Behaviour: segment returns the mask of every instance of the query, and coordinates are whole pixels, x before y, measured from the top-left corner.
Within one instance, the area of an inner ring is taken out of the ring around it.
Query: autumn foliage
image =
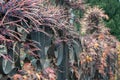
[[[1,80],[7,79],[16,80],[59,80],[63,79],[68,80],[115,80],[117,71],[117,63],[120,52],[120,44],[116,38],[110,34],[109,29],[105,27],[104,20],[109,18],[102,9],[97,6],[91,7],[85,4],[85,1],[81,0],[53,0],[55,1],[47,0],[3,0],[0,4],[0,76]],[[77,10],[83,13],[82,18],[81,16],[77,17],[77,15],[73,12]],[[79,23],[79,28],[77,32],[76,26],[73,23]]]

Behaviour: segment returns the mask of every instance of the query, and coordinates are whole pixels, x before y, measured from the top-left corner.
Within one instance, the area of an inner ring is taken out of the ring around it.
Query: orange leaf
[[[104,34],[101,33],[98,37],[100,39],[104,39]]]
[[[16,74],[13,76],[13,80],[16,80],[23,79],[21,75],[20,74]]]

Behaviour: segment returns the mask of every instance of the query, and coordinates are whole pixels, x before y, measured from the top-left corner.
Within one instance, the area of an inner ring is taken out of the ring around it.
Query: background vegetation
[[[111,34],[115,36],[120,40],[120,34],[119,36],[120,32],[120,9],[119,11],[120,7],[120,1],[118,0],[87,0],[85,1],[91,5],[91,6],[98,5],[105,10],[105,12],[109,17],[109,19],[107,20],[105,20],[106,26],[110,28],[111,30],[111,32],[110,30]]]

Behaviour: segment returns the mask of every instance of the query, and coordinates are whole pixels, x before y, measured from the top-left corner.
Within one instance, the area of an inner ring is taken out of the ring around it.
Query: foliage
[[[16,79],[16,76],[21,79],[22,79],[21,74],[22,76],[22,73],[18,71],[22,70],[23,71],[21,72],[30,71],[26,69],[24,70],[24,66],[25,64],[27,68],[26,62],[28,62],[33,65],[29,65],[27,66],[31,68],[31,71],[34,73],[32,70],[32,66],[36,69],[36,71],[40,71],[43,70],[49,71],[50,69],[46,67],[49,67],[50,66],[54,68],[58,66],[63,63],[63,61],[64,57],[61,57],[61,55],[65,56],[64,42],[68,42],[67,46],[71,46],[70,48],[74,49],[76,50],[76,51],[71,53],[72,56],[74,52],[77,57],[77,49],[79,50],[79,48],[77,48],[75,49],[76,46],[79,42],[77,43],[78,36],[79,35],[74,32],[74,28],[70,23],[69,25],[68,20],[67,16],[69,16],[65,14],[64,8],[58,6],[58,7],[53,6],[46,1],[38,0],[21,0],[17,1],[16,0],[12,0],[5,2],[1,3],[0,7],[1,11],[0,9],[1,15],[0,13],[1,19],[0,23],[1,31],[1,41],[1,45],[3,45],[1,48],[3,51],[1,51],[1,58],[0,56],[1,62],[0,67],[3,78],[8,77],[12,77]],[[51,44],[47,44],[47,46],[45,46],[43,41],[44,41],[46,37],[49,39]],[[62,46],[63,50],[55,54],[56,48],[58,52],[59,48],[60,49],[60,51]],[[32,77],[34,76],[28,73],[24,75],[29,75],[27,76]],[[46,78],[46,74],[43,73],[44,76],[42,77],[43,79]],[[4,49],[6,51],[5,54],[3,54]],[[54,75],[54,73],[52,74],[53,73],[49,74],[47,75]],[[49,32],[50,29],[51,30],[50,33]],[[66,58],[68,57],[66,54]],[[3,65],[4,63],[5,61],[5,65]],[[48,30],[46,33],[47,28]],[[76,40],[73,40],[75,39],[76,37]],[[73,45],[73,46],[70,45],[74,44]],[[65,65],[67,64],[65,63],[64,63]],[[39,74],[39,72],[38,73],[35,74]],[[42,38],[40,37],[43,36]],[[44,51],[45,48],[45,53]],[[60,56],[55,56],[58,55]],[[38,75],[33,75],[36,76]]]
[[[39,59],[40,55],[36,53],[36,51],[40,51],[40,49],[37,45],[41,44],[36,41],[31,40],[31,32],[35,31],[37,32],[41,32],[49,36],[41,27],[44,25],[51,26],[58,24],[56,19],[53,19],[53,17],[54,16],[59,13],[54,12],[53,14],[54,7],[48,8],[48,6],[44,7],[43,6],[43,1],[41,0],[33,0],[35,1],[29,0],[18,0],[20,1],[14,0],[9,0],[11,1],[4,2],[0,4],[0,13],[1,11],[0,18],[0,38],[1,50],[2,50],[0,55],[1,55],[0,59],[1,59],[0,67],[2,75],[3,74],[13,76],[20,68],[21,70],[21,54],[24,58],[22,60],[23,64],[25,63],[26,59],[26,55],[24,53],[27,53],[28,55],[33,56],[30,58],[34,58],[38,60],[36,61],[40,63],[38,59]],[[45,8],[48,9],[49,9],[47,13],[46,12]],[[22,50],[23,53],[20,52],[21,48]],[[52,16],[50,18],[50,16],[52,12]],[[56,18],[60,18],[60,14],[59,16]],[[39,65],[41,64],[36,63]],[[24,63],[23,61],[25,59]],[[5,61],[5,66],[4,64]],[[3,52],[4,50],[4,54]],[[57,7],[56,9],[57,10]]]
[[[114,37],[109,34],[109,29],[104,27],[103,20],[104,19],[108,18],[108,16],[104,14],[103,10],[96,6],[94,7],[89,7],[87,4],[86,6],[84,1],[80,0],[52,0],[9,0],[7,1],[3,1],[0,5],[0,48],[0,67],[1,79],[11,79],[16,80],[20,79],[25,80],[29,79],[46,80],[67,80],[65,79],[71,80],[75,80],[98,79],[112,79],[114,75],[112,75],[116,72],[115,69],[116,65],[115,65],[117,57],[117,45],[118,41]],[[81,29],[79,33],[77,33],[76,26],[73,25],[77,25],[77,29],[81,24]]]
[[[118,65],[116,65],[117,57],[117,46],[119,42],[118,42],[116,38],[110,35],[109,30],[109,29],[105,27],[103,23],[101,18],[103,17],[108,18],[101,9],[97,8],[98,7],[94,7],[92,8],[88,8],[88,9],[84,15],[84,16],[81,20],[82,29],[80,30],[86,30],[83,32],[86,32],[82,38],[83,48],[84,49],[82,53],[80,55],[81,70],[80,75],[80,80],[91,79],[89,80],[94,79],[113,80],[115,79],[115,75],[116,69],[114,68]]]
[[[105,15],[103,10],[98,8],[97,6],[92,7],[94,8],[89,7],[86,11],[86,14],[85,12],[84,16],[80,22],[81,24],[81,34],[87,34],[85,33],[90,34],[92,33],[90,32],[95,32],[91,30],[96,30],[98,26],[102,26],[98,24],[102,23],[101,22],[103,18],[109,19],[108,18],[108,17],[109,16]]]
[[[46,68],[46,69],[40,72],[36,72],[35,68],[32,65],[31,63],[26,63],[23,65],[23,71],[19,71],[19,73],[22,73],[22,74],[16,74],[12,78],[13,80],[18,80],[18,79],[21,79],[21,80],[28,80],[29,79],[31,80],[31,79],[34,80],[34,79],[37,79],[37,80],[56,80],[56,76],[55,73],[54,73],[55,71],[53,69],[50,68]],[[24,72],[23,72],[24,71]]]
[[[37,25],[38,25],[42,24],[40,23],[41,19],[38,17],[40,16],[35,14],[39,11],[37,9],[33,9],[39,7],[41,1],[32,1],[28,2],[28,0],[22,0],[18,1],[14,0],[11,0],[0,4],[0,13],[1,11],[0,18],[0,33],[1,37],[0,42],[1,42],[0,44],[4,46],[2,47],[6,47],[6,51],[3,55],[3,53],[0,54],[1,56],[1,67],[1,73],[6,74],[14,75],[18,70],[19,69],[21,69],[20,60],[20,51],[21,45],[24,49],[29,50],[27,49],[32,50],[28,52],[32,55],[34,55],[33,52],[40,49],[35,46],[36,42],[32,41],[27,38],[26,39],[26,34],[29,34],[31,30],[39,30]],[[32,48],[31,46],[32,44]],[[33,24],[30,24],[31,23]]]
[[[91,6],[98,5],[105,10],[105,13],[109,16],[109,20],[105,20],[106,26],[110,28],[112,30],[110,31],[112,35],[115,35],[120,41],[120,35],[119,37],[120,31],[120,27],[119,29],[120,23],[119,25],[120,21],[119,23],[120,16],[120,12],[119,7],[120,9],[120,4],[119,0],[87,0],[85,1],[91,5]]]

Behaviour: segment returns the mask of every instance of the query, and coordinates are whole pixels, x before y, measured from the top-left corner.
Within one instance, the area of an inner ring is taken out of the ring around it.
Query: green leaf
[[[34,66],[37,71],[38,71],[42,70],[42,66],[40,60],[36,59],[32,59],[34,60],[31,60],[31,64]]]
[[[5,58],[0,57],[0,72],[4,74],[6,74],[10,73],[10,72],[14,67],[13,63],[11,61],[7,60],[3,59]]]
[[[59,46],[57,50],[58,50],[58,52],[57,63],[55,64],[59,66],[61,63],[63,59],[63,44],[60,44],[60,48]]]

